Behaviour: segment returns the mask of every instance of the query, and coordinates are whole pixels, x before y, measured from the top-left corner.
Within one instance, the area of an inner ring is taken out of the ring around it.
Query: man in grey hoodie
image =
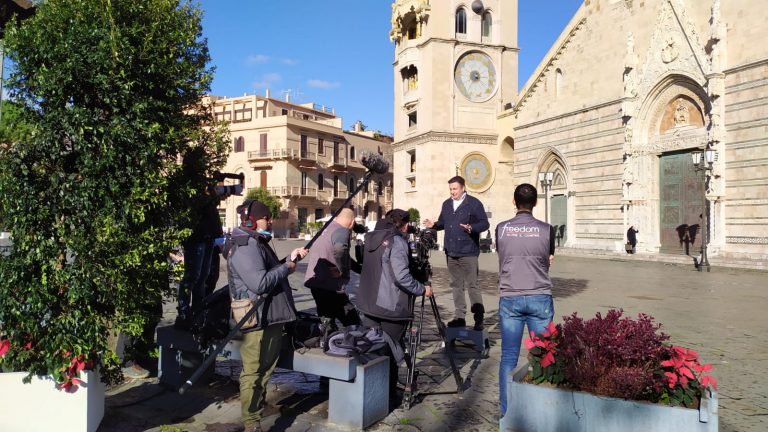
[[[510,373],[517,365],[523,333],[523,328],[527,325],[529,331],[539,335],[544,332],[547,325],[553,320],[554,312],[551,289],[552,283],[548,272],[554,258],[555,244],[555,232],[552,226],[533,217],[532,211],[537,201],[537,189],[529,184],[521,184],[514,190],[514,201],[517,208],[517,214],[514,218],[500,223],[496,228],[496,241],[499,260],[499,317],[502,342],[500,368],[500,393],[501,417],[505,415],[507,407],[506,383]]]

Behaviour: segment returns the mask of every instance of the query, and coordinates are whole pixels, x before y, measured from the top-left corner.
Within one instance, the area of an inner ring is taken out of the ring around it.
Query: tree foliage
[[[259,187],[254,189],[249,190],[245,198],[249,199],[256,200],[266,205],[270,211],[271,217],[275,219],[280,217],[281,203],[279,199],[273,196],[264,188]]]
[[[0,152],[0,217],[10,228],[14,244],[12,255],[0,260],[0,342],[9,342],[2,367],[38,374],[51,374],[66,386],[72,362],[95,361],[106,371],[116,366],[114,353],[107,346],[108,335],[112,330],[138,336],[164,295],[169,295],[167,252],[189,235],[194,219],[193,197],[208,184],[212,173],[223,165],[228,140],[224,131],[210,126],[210,108],[202,103],[212,78],[206,41],[201,36],[201,10],[183,0],[48,0],[39,4],[36,15],[6,29],[6,52],[14,64],[7,86],[30,133]]]
[[[409,214],[409,218],[410,222],[414,222],[415,223],[420,224],[421,220],[420,217],[420,213],[418,209],[414,208],[410,208],[407,210]]]

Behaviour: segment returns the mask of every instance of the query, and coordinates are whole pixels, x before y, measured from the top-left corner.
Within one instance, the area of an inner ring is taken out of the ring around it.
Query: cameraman
[[[207,189],[205,193],[198,197],[198,221],[188,239],[183,243],[184,261],[184,273],[178,288],[178,313],[175,324],[177,328],[186,329],[190,327],[193,315],[202,305],[203,298],[209,293],[207,289],[209,275],[212,270],[218,274],[218,259],[214,269],[211,265],[214,253],[215,239],[223,236],[223,229],[218,210],[219,203],[233,194],[238,195],[242,193],[244,181],[244,175],[224,174],[218,173],[215,178],[220,184]],[[226,186],[222,185],[224,178],[236,178],[241,181],[239,185]]]
[[[363,313],[362,324],[371,327],[380,327],[395,343],[400,344],[409,321],[412,319],[412,299],[416,296],[432,296],[431,282],[427,282],[423,285],[412,276],[409,270],[409,250],[405,237],[408,227],[409,213],[400,209],[394,209],[388,213],[386,219],[380,221],[375,230],[365,235],[364,256],[359,290],[356,300],[358,309]],[[390,351],[390,397],[395,398],[398,379],[398,362]]]

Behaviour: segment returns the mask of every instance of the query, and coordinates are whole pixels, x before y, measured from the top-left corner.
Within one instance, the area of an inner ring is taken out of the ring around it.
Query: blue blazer
[[[434,224],[433,228],[439,230],[445,230],[444,243],[444,248],[447,255],[452,257],[473,256],[479,256],[480,251],[479,246],[480,233],[489,229],[489,223],[483,205],[478,199],[467,194],[460,206],[454,212],[453,205],[453,200],[450,198],[444,201],[438,221]],[[471,233],[467,233],[459,224],[471,224]]]

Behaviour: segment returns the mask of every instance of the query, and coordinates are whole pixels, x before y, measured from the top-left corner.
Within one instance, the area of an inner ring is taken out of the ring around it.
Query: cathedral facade
[[[493,145],[477,142],[443,145],[443,152],[458,162],[458,172],[468,177],[487,166],[491,172],[489,181],[474,193],[491,207],[492,225],[513,215],[512,192],[518,183],[536,184],[541,194],[536,216],[556,226],[560,247],[622,251],[628,227],[638,228],[638,250],[643,253],[697,254],[702,242],[706,240],[710,254],[766,260],[768,252],[768,48],[764,41],[768,12],[754,0],[586,0],[519,93],[502,84],[494,106],[498,112]],[[399,134],[396,121],[395,186],[399,199],[401,183],[411,169],[422,170],[416,145],[416,169],[406,164],[410,159],[397,152],[409,138]],[[455,20],[464,3],[459,2],[439,17],[433,9],[427,23]],[[516,31],[516,12],[499,20]],[[435,169],[440,174],[456,169],[448,160]],[[516,44],[508,41],[508,51],[515,54],[511,67],[516,68]],[[444,193],[443,181],[424,186]],[[495,7],[513,8],[511,0],[501,5],[483,5],[491,10]],[[414,202],[423,202],[419,182]],[[446,114],[446,106],[432,108]],[[471,11],[480,1],[465,6]],[[482,39],[477,51],[485,49]]]

